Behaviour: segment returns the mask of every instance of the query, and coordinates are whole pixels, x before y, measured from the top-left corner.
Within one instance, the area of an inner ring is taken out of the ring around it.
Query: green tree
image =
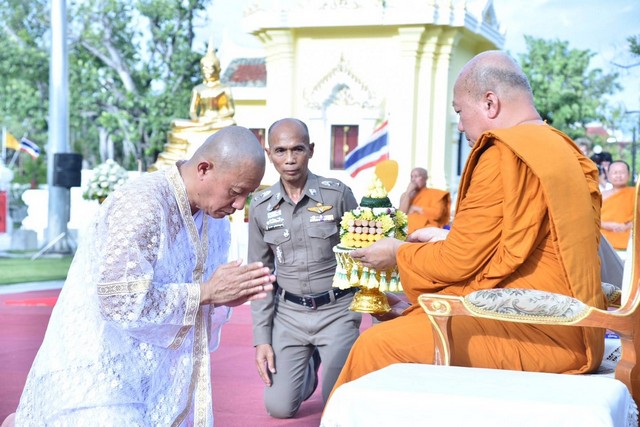
[[[201,78],[198,63],[207,46],[193,46],[196,25],[205,23],[205,11],[212,0],[101,0],[89,1],[75,0],[68,3],[68,22],[70,137],[74,151],[81,153],[91,166],[112,158],[132,170],[139,159],[146,166],[152,163],[165,142],[167,130],[172,117],[187,117],[191,89]],[[26,133],[43,148],[47,142],[49,82],[49,0],[0,0],[0,122],[18,136]]]
[[[574,138],[585,135],[585,126],[590,122],[603,119],[603,114],[607,107],[604,97],[621,89],[617,81],[618,73],[606,74],[600,69],[589,69],[591,58],[596,54],[589,50],[570,49],[567,42],[556,40],[546,40],[525,36],[527,52],[519,55],[519,61],[532,86],[536,106],[545,121]]]
[[[629,43],[629,49],[632,54],[638,57],[640,57],[640,35],[635,35],[637,36],[631,36],[626,39]],[[636,63],[631,65],[632,66],[636,66],[640,65],[640,63]]]
[[[47,138],[48,100],[49,96],[48,87],[49,58],[43,47],[46,41],[48,24],[43,8],[47,8],[48,0],[33,0],[28,4],[18,0],[0,0],[0,124],[18,138],[25,136],[39,145],[43,153],[39,159],[33,160],[25,154],[16,155],[15,182],[28,183],[34,180],[41,183],[46,181],[46,165],[43,161]]]

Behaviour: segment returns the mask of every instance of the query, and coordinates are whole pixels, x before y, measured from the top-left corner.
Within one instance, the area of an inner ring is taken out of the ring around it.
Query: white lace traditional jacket
[[[145,175],[112,194],[102,206],[96,219],[78,249],[58,301],[53,311],[43,343],[31,368],[16,416],[17,425],[38,426],[128,426],[213,425],[209,355],[218,345],[220,328],[228,319],[231,310],[226,307],[199,306],[200,285],[227,257],[229,242],[229,224],[227,219],[217,220],[200,213],[192,216],[182,180],[175,166],[169,170]]]

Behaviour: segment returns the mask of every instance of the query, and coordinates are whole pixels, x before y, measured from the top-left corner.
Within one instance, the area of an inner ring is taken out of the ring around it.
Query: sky
[[[618,68],[613,63],[625,64],[640,63],[640,58],[634,59],[629,55],[627,37],[640,34],[640,0],[492,0],[497,18],[506,32],[505,49],[514,54],[525,52],[524,34],[550,40],[556,39],[569,42],[569,48],[584,50],[588,49],[596,54],[591,61],[592,68],[600,68],[606,73],[618,72],[623,91],[610,98],[615,105],[622,103],[626,111],[640,111],[640,65],[629,69]],[[640,114],[634,114],[636,119],[640,120]]]
[[[625,111],[640,111],[640,66],[627,69],[617,67],[612,63],[629,64],[634,62],[628,52],[627,37],[640,34],[640,0],[493,0],[493,6],[498,20],[506,36],[504,49],[515,55],[525,52],[524,34],[549,40],[567,41],[570,48],[585,50],[589,49],[596,54],[591,61],[592,68],[600,68],[606,73],[618,72],[620,76],[619,83],[623,86],[623,90],[609,99],[612,104],[622,106]],[[234,41],[237,46],[233,50],[241,53],[243,46],[250,48],[261,44],[252,36],[242,32],[241,18],[246,5],[254,3],[254,0],[214,0],[209,16],[215,30],[214,41],[218,46],[225,37]],[[640,113],[629,115],[635,123],[640,123]],[[225,62],[227,52],[220,51],[220,58],[224,68]],[[468,0],[468,2],[485,4],[488,0]],[[250,56],[249,51],[232,56]],[[636,58],[635,63],[640,63],[640,59]]]

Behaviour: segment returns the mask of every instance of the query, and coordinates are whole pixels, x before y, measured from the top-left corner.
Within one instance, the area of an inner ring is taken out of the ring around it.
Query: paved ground
[[[63,281],[44,281],[38,282],[25,283],[10,285],[0,285],[0,295],[23,293],[28,292],[46,290],[58,290],[62,288]]]
[[[249,306],[245,305],[236,308],[230,321],[223,329],[221,346],[212,356],[212,379],[215,417],[217,425],[225,427],[246,426],[318,426],[321,417],[322,405],[319,387],[311,398],[303,404],[296,418],[288,420],[275,420],[266,415],[262,402],[262,384],[255,370],[254,351],[251,342],[251,318]],[[42,341],[52,308],[47,306],[19,305],[14,302],[29,299],[38,299],[47,300],[58,295],[62,282],[41,282],[33,284],[10,285],[0,286],[0,382],[0,422],[17,407],[18,401],[31,364]],[[371,326],[371,316],[364,314],[362,330]]]

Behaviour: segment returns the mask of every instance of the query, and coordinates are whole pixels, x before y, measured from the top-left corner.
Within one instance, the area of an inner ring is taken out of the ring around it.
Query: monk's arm
[[[626,231],[632,229],[632,222],[622,223],[615,222],[609,221],[603,221],[601,224],[601,229],[609,231],[618,232]]]
[[[406,214],[408,214],[411,203],[416,194],[416,190],[414,188],[413,190],[407,189],[407,191],[406,191],[401,195],[398,209]]]
[[[450,284],[465,281],[475,276],[488,261],[495,252],[501,237],[503,191],[499,165],[500,152],[492,147],[484,152],[474,170],[470,186],[459,206],[453,226],[446,240],[434,243],[402,245],[398,250],[398,264],[400,268],[403,285],[408,285],[423,292],[432,292],[440,290]]]
[[[443,196],[431,201],[427,204],[425,203],[420,206],[422,209],[422,214],[429,218],[434,220],[438,220],[449,216],[450,204],[450,197],[449,193],[445,193]]]

